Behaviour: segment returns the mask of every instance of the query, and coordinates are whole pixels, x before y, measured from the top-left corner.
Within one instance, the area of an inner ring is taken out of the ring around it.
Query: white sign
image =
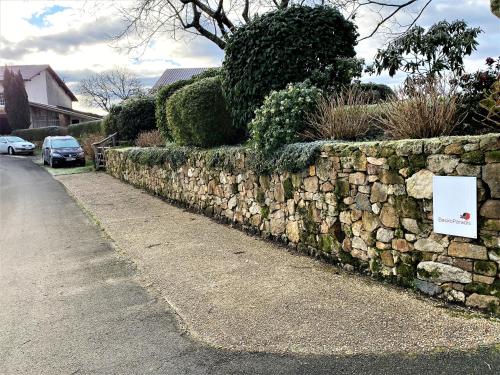
[[[477,238],[477,196],[476,177],[442,176],[433,176],[433,230],[437,233],[461,236],[471,238]]]
[[[472,238],[477,238],[477,198],[476,177],[435,176],[432,179],[432,207],[434,223],[434,232],[439,233]]]

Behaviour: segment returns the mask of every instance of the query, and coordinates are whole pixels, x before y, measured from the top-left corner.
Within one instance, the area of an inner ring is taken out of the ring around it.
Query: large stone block
[[[417,269],[418,278],[420,279],[439,284],[449,282],[453,282],[465,284],[472,282],[472,274],[459,268],[453,266],[432,261],[425,261],[418,264]]]
[[[424,169],[416,173],[406,180],[406,187],[408,195],[415,198],[420,199],[432,199],[432,179],[434,175],[431,171]]]
[[[491,163],[482,167],[482,178],[488,186],[490,190],[491,196],[493,198],[500,198],[500,163]]]
[[[478,293],[472,293],[466,300],[466,306],[483,309],[493,309],[498,308],[499,304],[500,306],[500,301],[497,297],[477,294]]]
[[[424,252],[443,253],[444,251],[444,246],[437,242],[429,238],[418,239],[414,244],[414,249],[420,251]]]
[[[474,259],[483,260],[487,260],[488,256],[486,247],[472,244],[468,243],[456,242],[451,242],[448,248],[448,255],[454,257]]]
[[[429,156],[427,160],[428,168],[431,172],[438,173],[443,173],[449,174],[453,172],[457,166],[459,162],[459,158],[455,156],[445,155],[439,154],[437,155],[433,155]]]
[[[500,200],[493,200],[491,199],[487,201],[481,206],[480,213],[480,215],[486,218],[493,219],[500,219]]]

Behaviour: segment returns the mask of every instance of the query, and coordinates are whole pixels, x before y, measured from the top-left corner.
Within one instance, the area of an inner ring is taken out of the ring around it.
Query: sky
[[[166,68],[185,67],[209,67],[221,65],[224,55],[218,47],[203,38],[195,38],[189,37],[174,41],[168,34],[160,34],[154,38],[148,47],[140,53],[136,52],[129,53],[119,44],[112,42],[111,38],[123,29],[124,23],[116,7],[126,7],[131,1],[106,0],[54,1],[0,0],[0,64],[50,64],[72,90],[76,91],[78,81],[92,73],[111,69],[115,66],[125,66],[136,74],[146,86],[151,86]],[[472,71],[483,67],[485,58],[500,55],[500,20],[490,13],[488,0],[433,0],[419,21],[419,25],[427,27],[440,20],[464,19],[471,27],[481,27],[484,31],[479,38],[479,47],[466,61],[466,69]],[[372,60],[378,48],[382,47],[386,41],[387,36],[381,35],[360,43],[357,47],[357,54],[368,62]],[[399,75],[391,78],[386,75],[379,76],[364,76],[361,80],[385,83],[393,86],[402,82],[405,76]],[[362,35],[372,28],[374,21],[372,14],[361,14],[357,18],[356,22]],[[88,107],[81,100],[73,105],[75,109],[97,111]]]

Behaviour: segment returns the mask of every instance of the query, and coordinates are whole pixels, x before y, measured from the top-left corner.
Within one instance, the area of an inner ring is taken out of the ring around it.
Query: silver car
[[[33,155],[35,149],[35,145],[19,137],[15,136],[2,136],[0,139],[0,153],[7,153],[11,155],[20,154],[26,154]]]

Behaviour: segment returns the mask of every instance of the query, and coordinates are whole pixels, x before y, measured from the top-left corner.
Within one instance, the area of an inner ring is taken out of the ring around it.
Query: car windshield
[[[4,138],[9,142],[13,143],[18,142],[26,142],[25,140],[19,137],[11,136],[6,137]]]
[[[51,143],[52,148],[76,148],[80,147],[79,143],[74,139],[53,139]]]

